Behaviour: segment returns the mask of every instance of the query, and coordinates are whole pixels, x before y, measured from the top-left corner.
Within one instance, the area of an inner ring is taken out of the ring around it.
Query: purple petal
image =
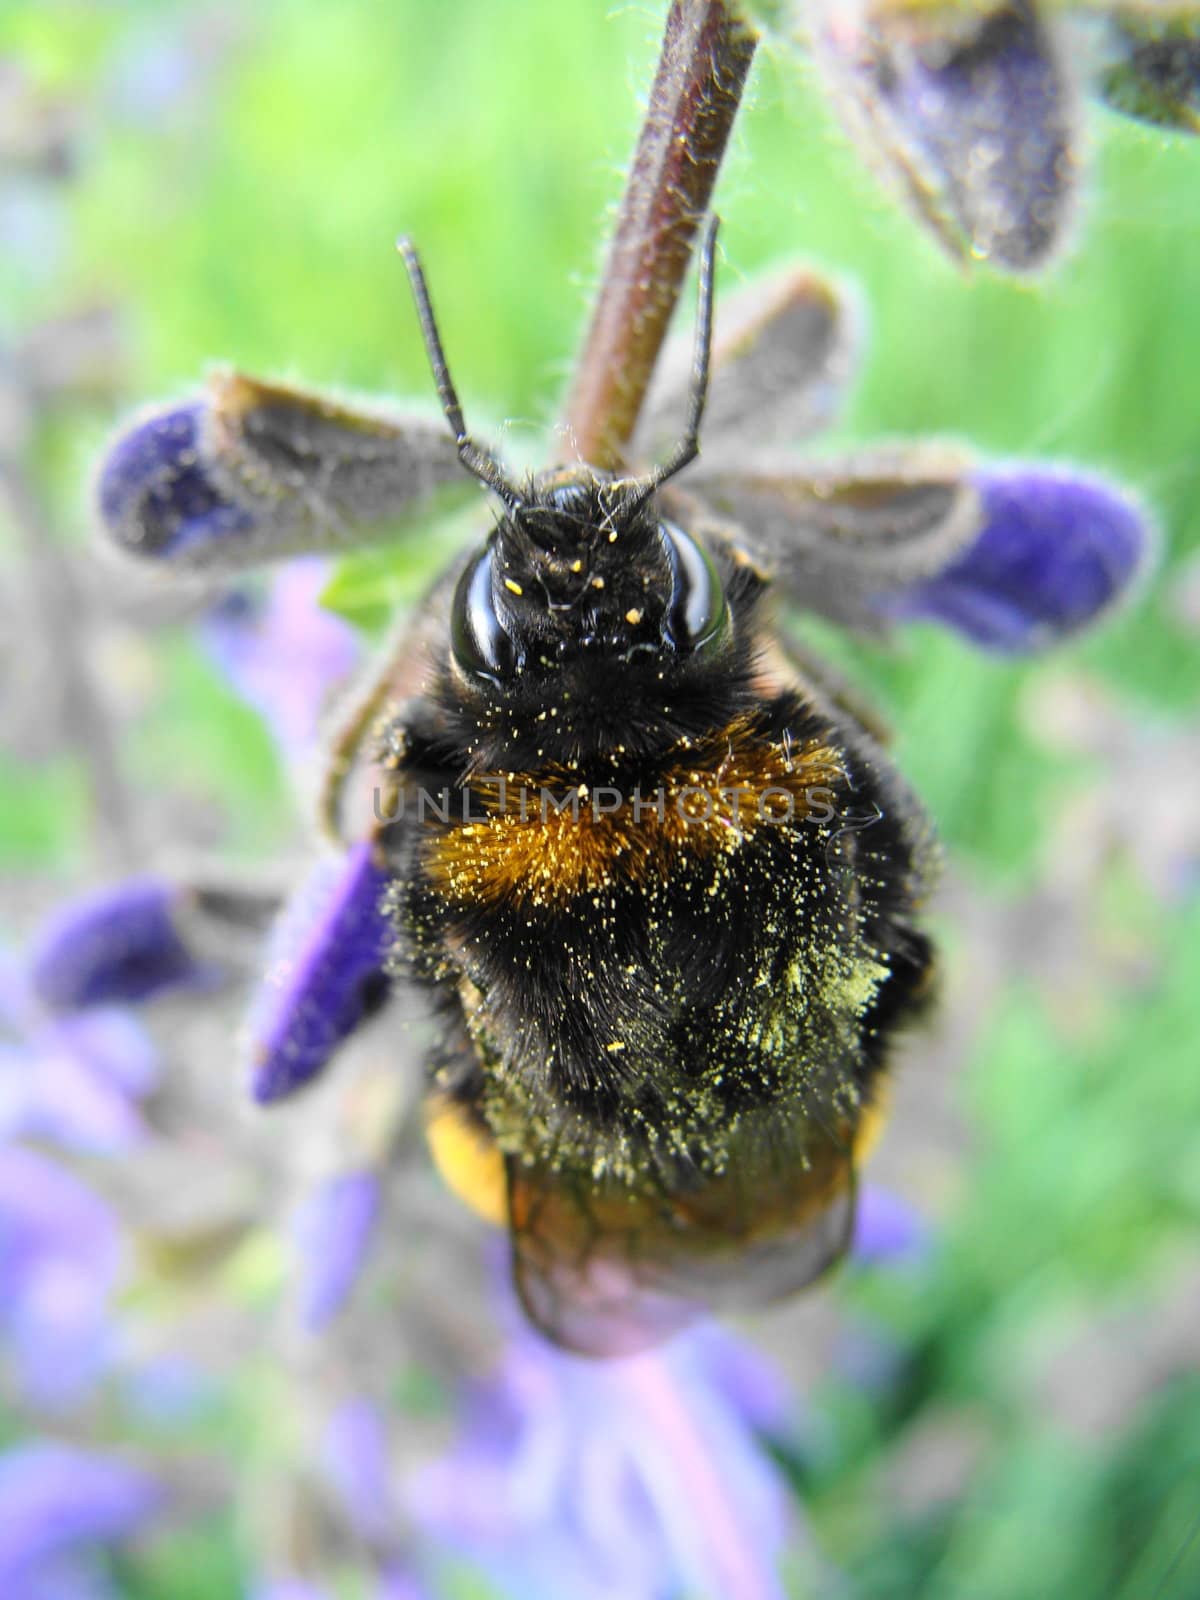
[[[7,1325],[19,1387],[26,1402],[42,1412],[66,1412],[83,1402],[109,1366],[116,1349],[110,1315],[108,1287],[78,1257],[62,1256],[43,1257],[27,1271],[20,1294],[8,1308]]]
[[[93,1009],[78,1015],[54,1019],[35,1032],[24,1050],[0,1055],[0,1086],[4,1090],[2,1122],[9,1132],[42,1136],[70,1148],[104,1153],[122,1149],[141,1138],[146,1130],[135,1105],[157,1082],[159,1061],[152,1042],[133,1017],[111,1009]]]
[[[12,1346],[19,1381],[29,1401],[44,1407],[70,1406],[80,1398],[105,1366],[109,1355],[108,1307],[119,1269],[120,1243],[116,1221],[105,1205],[78,1178],[39,1155],[16,1145],[0,1149],[0,1322]]]
[[[79,1557],[69,1556],[39,1568],[24,1579],[26,1587],[22,1589],[21,1600],[122,1600],[110,1575],[86,1555]]]
[[[211,970],[197,962],[185,945],[174,920],[180,892],[157,878],[131,880],[69,902],[59,909],[35,937],[31,960],[31,984],[41,1001],[55,1011],[73,1011],[108,1002],[140,1002],[169,988],[211,980]]]
[[[335,1050],[387,998],[385,963],[395,935],[380,905],[389,875],[376,861],[371,841],[363,841],[344,859],[323,862],[284,913],[273,937],[267,976],[249,1023],[251,1054],[251,1093],[262,1104],[290,1095],[322,1070]]]
[[[3,1275],[29,1250],[74,1254],[97,1274],[107,1279],[116,1263],[116,1220],[107,1206],[76,1176],[39,1154],[17,1145],[0,1147],[0,1284],[7,1283]]]
[[[254,1589],[251,1600],[332,1600],[329,1592],[296,1578],[272,1580]]]
[[[525,1328],[513,1337],[494,1376],[471,1387],[457,1449],[414,1484],[411,1500],[429,1529],[519,1594],[542,1597],[568,1593],[586,1600],[617,1594],[639,1600],[680,1592],[778,1598],[784,1592],[775,1568],[788,1532],[790,1497],[774,1463],[756,1434],[757,1418],[772,1406],[764,1373],[754,1374],[751,1352],[733,1379],[729,1339],[699,1329],[656,1351],[623,1361],[597,1363],[560,1352]],[[747,1395],[752,1416],[740,1404]]]
[[[329,1420],[322,1446],[323,1465],[350,1521],[363,1538],[381,1542],[395,1526],[396,1507],[392,1485],[387,1430],[381,1413],[368,1400],[356,1399],[343,1404]]]
[[[64,1018],[53,1029],[61,1046],[86,1065],[95,1076],[130,1098],[142,1099],[155,1087],[159,1079],[161,1062],[150,1037],[133,1016],[121,1009],[104,1007],[89,1010],[86,1014]]]
[[[370,1247],[379,1210],[380,1193],[378,1180],[371,1172],[345,1173],[323,1183],[307,1200],[295,1217],[293,1234],[300,1270],[298,1296],[301,1321],[311,1332],[319,1331],[341,1309],[357,1280]]]
[[[222,493],[202,460],[201,430],[206,409],[204,402],[196,402],[153,415],[133,425],[112,444],[101,467],[97,490],[100,516],[119,545],[137,554],[169,559],[197,548],[246,536],[255,526],[253,516]]]
[[[750,1429],[761,1433],[782,1432],[794,1421],[794,1401],[785,1376],[752,1345],[730,1333],[715,1322],[698,1324],[677,1347],[681,1355],[701,1369],[704,1381],[718,1392],[733,1413],[741,1418]]]
[[[235,590],[209,612],[201,626],[201,636],[212,658],[239,694],[261,714],[288,753],[303,749],[311,743],[334,686],[344,681],[356,665],[361,650],[354,629],[320,605],[319,597],[328,575],[328,563],[312,558],[296,561],[275,579],[263,597],[244,589]]]
[[[109,1543],[130,1536],[145,1524],[160,1502],[159,1490],[148,1476],[113,1457],[40,1440],[19,1445],[0,1454],[0,1591],[13,1596],[27,1592],[25,1585],[36,1566],[78,1546]]]
[[[953,628],[984,648],[1010,655],[1045,648],[1089,625],[1126,592],[1146,561],[1151,539],[1145,516],[1135,504],[1102,481],[1063,472],[1020,468],[979,474],[976,481],[983,498],[985,524],[972,546],[943,572],[898,595],[879,602],[879,608],[897,619],[937,621]]]
[[[373,1600],[431,1600],[431,1593],[407,1573],[393,1567],[384,1574],[373,1596]]]
[[[143,1120],[127,1095],[53,1030],[46,1030],[19,1062],[19,1114],[14,1106],[7,1107],[7,1120],[15,1121],[17,1132],[48,1139],[68,1149],[107,1154],[127,1148],[145,1135]]]
[[[874,1185],[866,1185],[859,1191],[852,1251],[859,1262],[876,1263],[913,1258],[922,1254],[929,1241],[929,1229],[919,1213],[900,1197],[888,1190]]]
[[[196,570],[242,568],[303,550],[323,550],[388,534],[443,486],[466,492],[457,449],[444,428],[430,421],[345,408],[325,396],[259,381],[245,374],[227,371],[212,374],[202,396],[136,420],[108,449],[98,480],[99,515],[111,538],[129,554]]]

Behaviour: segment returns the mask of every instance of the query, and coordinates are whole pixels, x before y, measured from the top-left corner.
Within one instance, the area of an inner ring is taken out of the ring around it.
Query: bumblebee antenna
[[[699,454],[699,435],[708,395],[713,319],[715,244],[721,220],[714,213],[709,219],[701,245],[698,270],[698,303],[689,394],[689,411],[685,430],[668,459],[654,467],[645,475],[632,481],[632,497],[621,506],[625,514],[632,514],[663,484],[689,465]]]
[[[467,431],[460,402],[448,366],[419,256],[411,240],[403,235],[395,242],[408,274],[427,354],[444,414],[456,441],[459,457],[465,468],[496,493],[512,511],[523,503],[520,493],[509,480],[503,468],[493,456],[474,442]]]

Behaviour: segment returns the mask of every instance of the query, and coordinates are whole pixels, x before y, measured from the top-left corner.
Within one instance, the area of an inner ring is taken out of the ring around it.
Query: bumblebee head
[[[462,573],[453,602],[451,644],[455,665],[462,674],[500,689],[541,679],[655,674],[666,678],[719,657],[730,639],[730,611],[722,581],[709,555],[686,530],[660,516],[655,495],[642,494],[642,480],[621,480],[583,467],[558,470],[534,480]]]
[[[649,691],[666,717],[686,699],[702,697],[710,680],[736,656],[729,592],[710,556],[696,538],[660,513],[657,490],[696,458],[707,391],[711,346],[714,253],[717,221],[707,227],[700,258],[699,302],[689,412],[684,432],[668,459],[641,476],[623,477],[582,465],[557,469],[516,484],[493,455],[470,438],[448,368],[419,259],[408,240],[400,240],[438,392],[464,466],[503,502],[504,512],[487,543],[468,562],[459,579],[451,612],[451,671],[485,723],[554,696],[567,711],[573,748],[578,750],[628,708]]]

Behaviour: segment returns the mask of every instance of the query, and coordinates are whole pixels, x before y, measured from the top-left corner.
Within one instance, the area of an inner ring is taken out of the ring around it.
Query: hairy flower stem
[[[614,238],[566,412],[566,424],[580,457],[598,468],[617,468],[632,433],[687,270],[695,233],[705,213],[739,105],[756,45],[755,35],[724,0],[673,0],[649,104],[623,197]]]

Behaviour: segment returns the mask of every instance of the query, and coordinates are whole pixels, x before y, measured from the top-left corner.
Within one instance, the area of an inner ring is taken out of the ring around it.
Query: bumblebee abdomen
[[[654,768],[603,774],[552,771],[473,778],[467,815],[422,836],[405,922],[422,966],[440,981],[455,973],[481,1073],[472,1091],[505,1153],[602,1175],[720,1170],[737,1142],[738,1119],[767,1105],[786,1105],[793,1118],[853,1117],[861,1092],[869,1018],[891,976],[892,945],[902,944],[907,906],[883,907],[872,862],[882,847],[903,867],[912,851],[902,821],[871,800],[870,768],[836,727],[787,696],[778,703],[673,749]]]

